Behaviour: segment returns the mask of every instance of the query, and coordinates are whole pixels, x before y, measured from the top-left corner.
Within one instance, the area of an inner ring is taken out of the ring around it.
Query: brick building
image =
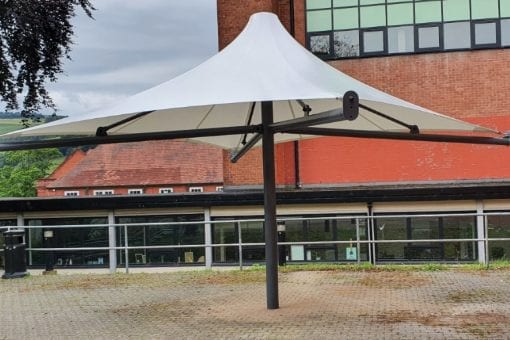
[[[218,0],[218,27],[220,48],[225,47],[243,28],[251,14],[258,11],[274,12],[298,41],[339,70],[370,85],[408,101],[444,114],[501,131],[510,130],[510,67],[510,6],[508,1],[489,0],[425,1],[402,0],[395,4],[381,0],[340,1],[332,0],[255,0],[243,6],[232,0]],[[388,141],[344,138],[317,138],[277,146],[277,181],[280,186],[294,187],[344,185],[348,183],[449,181],[505,179],[510,177],[510,150],[498,147],[445,144],[425,142]],[[255,185],[262,183],[259,151],[255,150],[235,165],[225,163],[225,186]]]
[[[79,150],[70,155],[52,174],[38,182],[37,187],[38,196],[88,196],[134,194],[164,194],[176,192],[200,192],[221,191],[223,187],[222,150],[212,146],[176,140],[171,141],[151,141],[134,143],[101,145],[86,152]]]
[[[415,261],[468,262],[510,258],[510,148],[472,145],[342,138],[314,138],[276,145],[276,176],[278,187],[278,216],[286,221],[286,242],[297,242],[285,253],[291,262],[315,261],[338,262],[368,261],[374,263]],[[125,194],[130,189],[144,188],[144,195],[62,198],[53,197],[3,201],[0,207],[0,226],[25,225],[33,227],[27,234],[30,266],[42,266],[43,228],[59,225],[91,225],[87,228],[62,230],[56,234],[56,246],[122,246],[126,237],[140,248],[133,252],[100,251],[62,252],[61,263],[88,266],[122,265],[124,261],[134,265],[227,264],[264,261],[263,198],[260,190],[244,190],[262,185],[261,157],[259,149],[250,150],[236,165],[229,162],[229,153],[198,144],[179,144],[179,159],[165,157],[157,149],[166,142],[159,142],[107,145],[91,150],[87,156],[77,152],[44,183],[50,190],[40,190],[41,195],[62,194],[76,183],[81,196],[103,189]],[[335,67],[355,78],[403,99],[447,115],[503,131],[510,130],[510,67],[510,2],[506,0],[254,0],[247,1],[217,0],[219,47],[224,48],[242,29],[253,12],[274,11],[299,42]],[[213,190],[222,185],[230,191],[198,194],[158,195],[160,187],[172,186],[176,191],[189,191],[192,184]],[[356,239],[357,258],[347,256]],[[160,170],[179,163],[181,171]],[[156,245],[175,245],[174,249],[157,249]],[[207,169],[215,164],[208,176],[196,169]],[[240,248],[236,243],[241,239],[251,244]],[[93,152],[102,162],[89,161]],[[137,157],[131,151],[137,145],[141,148]],[[83,178],[88,178],[95,185],[85,186]],[[107,224],[99,234],[94,227]],[[118,175],[130,180],[121,183]],[[126,233],[126,224],[133,224]]]
[[[510,11],[505,1],[489,0],[484,7],[479,0],[459,0],[447,3],[437,0],[421,1],[403,0],[394,5],[381,0],[343,1],[329,0],[252,0],[241,6],[234,0],[217,0],[219,45],[222,49],[242,30],[251,14],[261,11],[275,12],[299,42],[338,69],[361,81],[408,101],[447,115],[502,131],[510,130],[510,114],[506,111],[510,104],[510,49]],[[475,181],[508,179],[510,172],[509,149],[493,146],[478,146],[424,142],[392,141],[344,138],[317,138],[276,145],[276,177],[279,188],[323,187],[376,183],[403,183]],[[235,164],[230,163],[228,151],[223,151],[221,177],[209,189],[222,185],[231,189],[244,189],[262,186],[261,149],[254,149]],[[56,185],[64,185],[64,180],[50,180],[49,191],[40,190],[39,195],[63,194],[62,188],[59,192]],[[127,193],[128,187],[124,186],[115,193]],[[72,171],[78,179],[77,172],[83,170],[83,165]],[[156,192],[160,190],[154,187],[144,193]],[[84,176],[81,187],[91,176]],[[137,168],[143,163],[127,165]],[[175,191],[187,191],[185,186]],[[60,177],[59,170],[52,176]]]

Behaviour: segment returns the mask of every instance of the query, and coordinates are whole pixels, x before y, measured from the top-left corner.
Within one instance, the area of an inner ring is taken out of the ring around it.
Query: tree
[[[19,110],[18,95],[23,95],[22,115],[24,124],[27,125],[34,113],[45,107],[56,111],[56,107],[45,86],[45,81],[55,82],[58,74],[63,73],[62,58],[70,58],[69,54],[72,43],[73,28],[70,21],[76,14],[75,9],[81,7],[91,19],[94,8],[89,0],[0,0],[0,100],[5,101],[7,110]]]
[[[0,197],[31,197],[36,196],[36,189],[35,184],[37,180],[47,176],[52,166],[52,160],[63,155],[56,149],[42,149],[40,150],[30,150],[5,152],[0,154]]]

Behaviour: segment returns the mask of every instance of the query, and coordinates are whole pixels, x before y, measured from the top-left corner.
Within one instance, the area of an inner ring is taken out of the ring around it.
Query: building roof
[[[447,182],[395,185],[370,185],[353,188],[349,187],[338,187],[293,190],[282,190],[277,192],[277,204],[281,205],[290,204],[307,204],[371,202],[443,201],[452,200],[510,199],[510,181],[455,181]],[[163,195],[126,195],[67,197],[7,198],[0,198],[0,213],[28,211],[65,211],[115,209],[166,208],[225,206],[250,206],[263,205],[263,190],[236,190],[234,191],[198,193],[183,193]]]
[[[52,182],[47,188],[71,188],[90,187],[133,186],[208,183],[223,183],[222,150],[213,146],[178,140],[163,140],[132,143],[101,145],[89,150],[84,158],[66,174]]]

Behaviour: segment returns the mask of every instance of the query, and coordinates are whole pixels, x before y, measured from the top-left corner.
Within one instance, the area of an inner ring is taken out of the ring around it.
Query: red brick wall
[[[245,185],[249,186],[258,185],[262,185],[263,181],[262,160],[262,155],[261,148],[258,147],[251,150],[241,158],[237,163],[230,163],[230,153],[225,150],[223,155],[224,171],[224,180],[225,186],[234,186]],[[276,158],[275,170],[276,182],[280,185],[291,186],[295,185],[294,150],[294,144],[292,142],[288,143],[277,144],[275,148],[275,160]]]
[[[443,181],[450,180],[503,179],[510,177],[510,147],[460,144],[378,140],[372,139],[336,138],[315,138],[308,140],[302,141],[300,145],[300,159],[301,179],[304,185],[324,185],[354,183],[379,182]],[[500,118],[506,124],[510,124],[510,116]]]
[[[231,0],[217,0],[217,7],[219,43],[219,48],[222,49],[239,34],[246,24],[251,14],[262,11],[271,12],[275,12],[275,4],[273,4],[274,0],[251,0],[247,1]]]
[[[226,151],[223,152],[224,176],[224,180],[225,186],[240,185],[258,185],[263,183],[262,166],[262,157],[261,148],[258,147],[251,150],[244,155],[237,163],[230,163],[230,152]]]
[[[232,41],[242,30],[246,24],[250,16],[254,13],[263,11],[272,12],[278,15],[280,20],[289,31],[291,26],[290,15],[290,0],[251,0],[241,2],[237,0],[217,0],[217,8],[219,43],[219,48],[222,49]],[[305,40],[305,29],[304,10],[305,4],[304,0],[294,0],[294,26],[295,36],[297,40],[304,44]]]
[[[493,116],[510,114],[510,49],[488,50],[427,54],[343,60],[331,62],[333,66],[357,79],[403,99],[439,112],[459,118]]]

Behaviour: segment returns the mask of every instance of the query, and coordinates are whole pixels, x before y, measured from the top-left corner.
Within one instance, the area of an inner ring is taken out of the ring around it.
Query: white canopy
[[[14,132],[3,137],[16,136],[84,135],[93,136],[99,126],[105,126],[145,111],[153,112],[109,130],[108,135],[185,130],[247,125],[250,121],[250,106],[256,103],[251,124],[260,124],[260,101],[274,101],[274,122],[298,118],[304,115],[300,100],[310,106],[313,114],[342,107],[342,95],[349,90],[357,92],[361,103],[405,123],[417,125],[421,131],[492,131],[487,129],[445,116],[407,102],[378,90],[346,75],[316,57],[292,38],[280,23],[276,15],[269,13],[260,13],[252,15],[244,30],[232,43],[219,53],[195,68],[173,79],[131,97],[116,106],[81,116],[75,116],[39,126]],[[360,115],[356,120],[331,123],[322,126],[354,130],[381,131],[410,131],[401,125],[360,108]],[[235,135],[196,138],[226,148],[239,147],[240,137]],[[275,141],[280,142],[300,138],[300,136],[285,134],[275,134]]]

